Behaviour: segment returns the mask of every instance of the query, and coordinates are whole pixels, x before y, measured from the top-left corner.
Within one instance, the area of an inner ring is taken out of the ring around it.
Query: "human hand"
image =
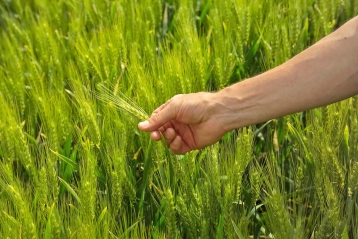
[[[142,122],[138,124],[139,129],[145,131],[150,132],[151,138],[157,141],[161,139],[161,133],[165,138],[167,143],[172,152],[176,154],[183,154],[192,150],[199,149],[217,142],[226,132],[219,119],[216,115],[217,109],[217,101],[215,93],[200,92],[191,94],[177,95],[155,110],[147,121]]]

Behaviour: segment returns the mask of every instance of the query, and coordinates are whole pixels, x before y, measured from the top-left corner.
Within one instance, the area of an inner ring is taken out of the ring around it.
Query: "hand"
[[[217,142],[226,132],[219,121],[218,117],[215,117],[217,103],[215,93],[206,93],[202,92],[200,93],[182,95],[177,95],[155,110],[147,121],[141,122],[138,126],[140,130],[151,132],[151,138],[157,141],[161,139],[161,134],[163,134],[169,147],[174,154],[183,154],[192,150],[199,149]]]

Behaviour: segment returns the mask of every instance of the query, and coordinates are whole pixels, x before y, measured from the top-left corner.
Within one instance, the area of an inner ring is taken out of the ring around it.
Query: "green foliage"
[[[172,156],[164,145],[150,141],[148,134],[137,131],[138,119],[145,119],[151,111],[176,94],[208,90],[214,91],[279,65],[335,29],[358,12],[358,0],[289,0],[285,1],[153,0],[105,0],[63,1],[35,0],[31,1],[5,0],[0,3],[0,216],[0,235],[4,238],[250,238],[358,238],[358,102],[356,98],[318,109],[289,116],[231,132],[215,145],[183,156]]]

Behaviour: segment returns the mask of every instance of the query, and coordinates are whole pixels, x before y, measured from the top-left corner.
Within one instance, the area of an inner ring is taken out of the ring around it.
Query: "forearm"
[[[339,29],[285,63],[265,73],[255,77],[233,85],[217,93],[218,115],[228,130],[258,123],[292,113],[319,107],[345,99],[358,93],[358,18],[357,16]]]

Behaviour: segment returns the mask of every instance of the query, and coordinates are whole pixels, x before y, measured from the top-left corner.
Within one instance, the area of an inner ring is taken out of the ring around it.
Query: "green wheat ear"
[[[114,89],[113,92],[108,88],[102,84],[100,84],[96,86],[97,90],[92,92],[95,97],[99,100],[103,102],[108,104],[109,106],[114,107],[121,111],[128,113],[142,121],[146,120],[150,117],[149,116],[140,106],[131,99],[125,95],[120,91],[118,89]]]

